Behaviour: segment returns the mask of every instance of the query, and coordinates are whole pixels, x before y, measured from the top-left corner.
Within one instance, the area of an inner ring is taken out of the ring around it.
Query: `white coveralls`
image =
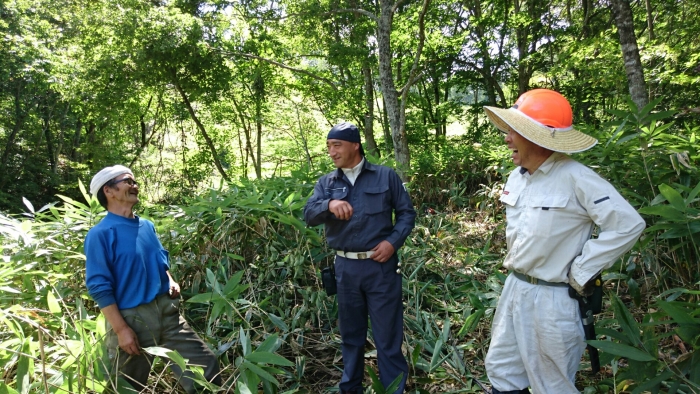
[[[609,268],[618,258],[632,247],[645,227],[645,222],[631,205],[607,182],[590,169],[564,154],[555,152],[531,175],[524,169],[519,167],[510,174],[501,198],[506,207],[507,228],[506,233],[508,252],[503,264],[505,268],[549,282],[568,283],[569,270],[577,282],[583,285],[604,269]],[[492,386],[500,391],[520,390],[530,386],[536,394],[556,394],[579,393],[574,384],[575,374],[585,347],[584,335],[577,302],[568,296],[568,288],[529,283],[510,274],[507,279],[493,320],[490,346],[485,362],[486,371]],[[597,238],[590,238],[595,224],[600,230]]]

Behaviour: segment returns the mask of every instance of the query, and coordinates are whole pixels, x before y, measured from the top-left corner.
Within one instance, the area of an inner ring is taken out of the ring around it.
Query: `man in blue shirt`
[[[216,356],[193,331],[179,313],[180,288],[170,275],[168,254],[157,237],[153,223],[134,215],[133,208],[138,202],[138,185],[130,169],[118,165],[103,169],[95,175],[90,184],[90,191],[107,211],[107,216],[88,232],[85,242],[86,266],[86,284],[90,295],[97,303],[106,319],[107,345],[111,366],[111,373],[123,376],[137,392],[145,388],[151,367],[152,357],[141,350],[144,347],[159,346],[178,351],[191,365],[203,366],[205,378],[220,386],[219,366]],[[171,363],[171,368],[187,393],[196,393],[197,389],[191,372],[184,372],[176,365]]]
[[[402,278],[396,253],[413,229],[416,215],[409,196],[397,173],[388,167],[372,164],[365,160],[358,128],[350,123],[341,123],[331,129],[327,138],[327,150],[337,169],[319,179],[304,209],[305,222],[312,226],[324,224],[327,241],[330,247],[336,250],[335,265],[339,320],[344,368],[339,387],[342,393],[361,394],[364,366],[364,349],[368,326],[368,313],[377,350],[380,379],[386,388],[399,376],[403,378],[395,393],[403,393],[408,372],[408,365],[402,353],[403,326]]]

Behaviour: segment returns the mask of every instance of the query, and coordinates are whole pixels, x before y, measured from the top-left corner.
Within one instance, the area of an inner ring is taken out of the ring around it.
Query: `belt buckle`
[[[528,275],[526,275],[526,277],[529,283],[535,285],[539,284],[539,279]]]
[[[367,259],[367,253],[363,252],[361,252],[357,253],[358,260],[359,259]]]

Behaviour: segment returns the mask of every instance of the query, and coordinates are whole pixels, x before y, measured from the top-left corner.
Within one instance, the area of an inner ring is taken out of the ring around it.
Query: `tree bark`
[[[611,3],[616,26],[618,30],[623,58],[628,81],[631,98],[640,111],[649,102],[643,69],[639,53],[635,32],[632,12],[628,0],[612,0]]]
[[[262,139],[263,113],[263,103],[265,99],[265,85],[262,76],[258,73],[253,84],[253,88],[255,99],[255,108],[256,138],[257,136],[256,147],[257,150],[256,155],[257,160],[254,161],[254,166],[257,178],[262,179],[261,164],[261,157],[262,153],[261,151]]]
[[[397,171],[402,180],[407,180],[410,167],[410,156],[405,127],[405,111],[407,95],[410,88],[416,81],[418,77],[418,65],[425,39],[425,33],[424,20],[430,0],[424,0],[419,18],[419,24],[418,29],[419,39],[413,64],[401,93],[396,89],[392,67],[391,33],[394,13],[397,6],[389,0],[380,0],[380,17],[377,23],[377,42],[378,46],[380,79],[389,122],[392,132],[395,159],[398,165]]]
[[[649,36],[649,40],[652,41],[655,39],[654,26],[652,7],[650,0],[645,0],[645,5],[647,17],[647,27]]]
[[[410,154],[405,133],[405,127],[402,127],[400,109],[399,94],[395,86],[392,65],[393,54],[391,48],[391,42],[390,38],[391,34],[393,19],[393,3],[389,0],[379,0],[381,12],[377,27],[378,35],[377,39],[378,47],[379,68],[380,78],[387,116],[392,134],[395,160],[399,166],[399,175],[405,180],[406,172],[410,165]]]
[[[365,98],[365,106],[364,127],[363,127],[367,152],[373,156],[380,157],[380,152],[377,146],[374,136],[374,93],[371,70],[368,60],[365,59],[362,66],[363,70]]]

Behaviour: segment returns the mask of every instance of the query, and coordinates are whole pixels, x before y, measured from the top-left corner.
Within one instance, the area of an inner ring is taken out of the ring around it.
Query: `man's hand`
[[[335,215],[337,219],[344,220],[350,220],[353,214],[353,208],[348,202],[341,200],[330,200],[329,205],[329,211]]]
[[[582,285],[577,282],[571,273],[570,270],[568,276],[570,286],[580,295],[584,297],[590,296],[593,292],[594,288],[593,283],[597,275],[595,276],[588,282]]]
[[[121,349],[127,353],[131,355],[140,355],[140,346],[136,335],[134,331],[126,324],[121,330],[116,332],[118,339],[118,344]]]
[[[180,295],[180,287],[178,283],[173,279],[169,270],[167,270],[166,273],[169,279],[169,295],[171,299],[175,299],[179,297]]]
[[[378,262],[383,263],[393,256],[395,250],[393,246],[390,242],[384,240],[372,249],[371,250],[375,252],[372,254],[371,259]]]
[[[171,280],[170,282],[169,295],[171,299],[175,299],[179,297],[180,295],[180,287],[178,283]]]

